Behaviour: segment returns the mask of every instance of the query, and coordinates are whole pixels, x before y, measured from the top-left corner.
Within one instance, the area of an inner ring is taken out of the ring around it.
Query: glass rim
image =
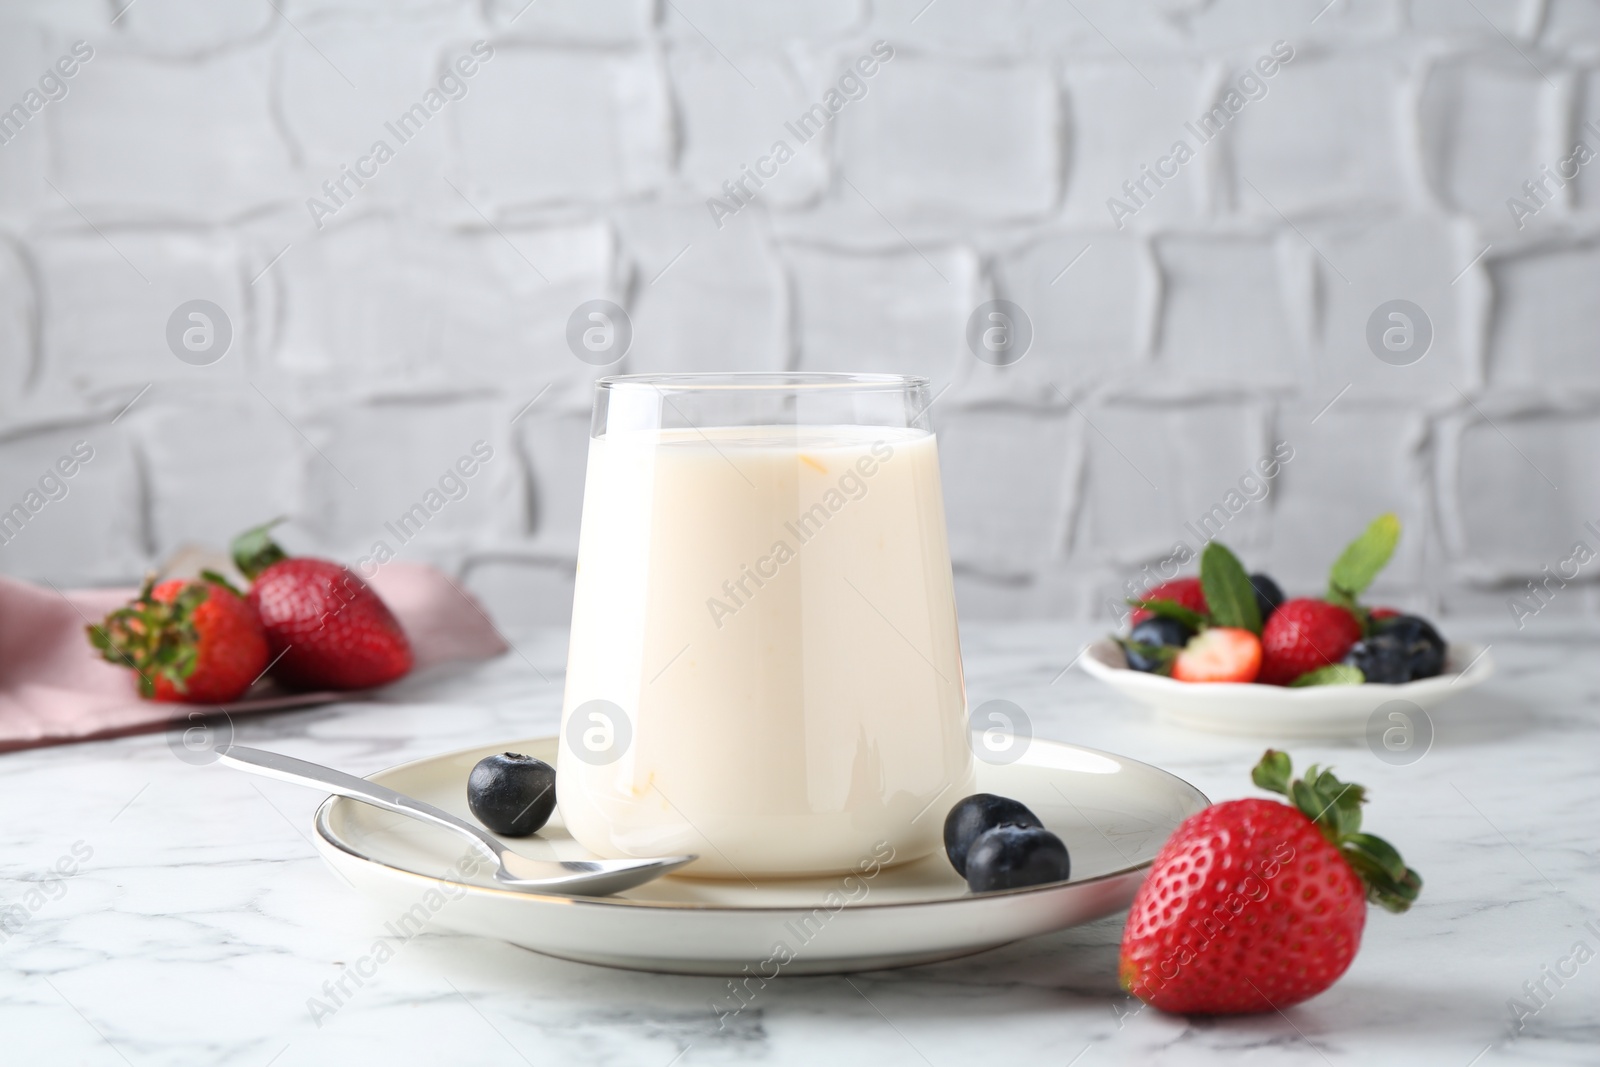
[[[830,372],[753,372],[693,372],[611,375],[596,379],[597,390],[644,388],[674,392],[719,390],[759,392],[814,391],[898,391],[929,387],[927,376],[880,373]]]

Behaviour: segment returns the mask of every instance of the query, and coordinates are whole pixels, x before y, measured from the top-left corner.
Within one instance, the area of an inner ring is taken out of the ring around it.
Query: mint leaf
[[[1206,626],[1208,621],[1205,616],[1172,600],[1157,598],[1145,600],[1130,599],[1126,602],[1153,615],[1174,619],[1194,630],[1198,631]]]
[[[1366,637],[1370,632],[1370,623],[1365,610],[1360,604],[1355,594],[1337,588],[1331,585],[1324,598],[1328,602],[1347,610],[1362,623],[1362,634]]]
[[[1365,682],[1365,676],[1357,666],[1345,664],[1329,664],[1301,675],[1289,683],[1291,687],[1303,687],[1337,685],[1358,685]]]
[[[1133,653],[1160,664],[1160,669],[1154,673],[1170,675],[1172,665],[1181,650],[1177,647],[1157,645],[1134,641],[1113,634],[1113,640],[1127,653]]]
[[[1212,625],[1243,629],[1260,635],[1262,626],[1254,589],[1243,566],[1230,550],[1219,542],[1214,541],[1206,546],[1201,558],[1201,582],[1210,612]]]
[[[1388,563],[1396,547],[1401,534],[1401,525],[1394,513],[1387,513],[1374,520],[1363,533],[1348,545],[1330,569],[1329,580],[1329,599],[1347,606],[1363,593]]]

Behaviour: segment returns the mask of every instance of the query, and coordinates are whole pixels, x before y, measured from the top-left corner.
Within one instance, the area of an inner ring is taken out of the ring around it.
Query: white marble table
[[[723,993],[723,980],[630,973],[553,960],[505,944],[430,932],[413,938],[332,1016],[314,1021],[307,1002],[384,931],[380,916],[326,870],[307,839],[317,796],[296,787],[179,761],[161,735],[0,756],[0,905],[8,905],[0,985],[0,1064],[275,1064],[716,1064],[1201,1064],[1378,1062],[1411,1064],[1594,1063],[1600,1060],[1600,958],[1583,963],[1560,987],[1549,977],[1581,940],[1600,953],[1600,888],[1600,774],[1600,667],[1595,640],[1550,622],[1517,636],[1489,627],[1452,627],[1453,636],[1491,639],[1501,672],[1490,684],[1437,714],[1434,750],[1412,766],[1387,766],[1363,746],[1292,745],[1298,764],[1320,759],[1373,789],[1368,826],[1392,839],[1427,880],[1422,902],[1402,918],[1373,911],[1357,962],[1332,991],[1285,1014],[1223,1021],[1167,1017],[1129,1001],[1115,986],[1119,918],[949,963],[852,977],[782,978],[724,1031],[707,1004]],[[565,635],[512,634],[521,655],[408,680],[379,700],[241,721],[237,738],[364,773],[450,748],[554,731]],[[1174,770],[1217,799],[1250,794],[1246,771],[1263,744],[1164,729],[1075,670],[1053,681],[1091,631],[1080,626],[970,626],[964,634],[972,702],[1004,696],[1028,710],[1037,733],[1128,754]],[[1514,997],[1539,1010],[1517,1031],[1508,1003]],[[1543,982],[1550,995],[1531,1000],[1523,984]]]

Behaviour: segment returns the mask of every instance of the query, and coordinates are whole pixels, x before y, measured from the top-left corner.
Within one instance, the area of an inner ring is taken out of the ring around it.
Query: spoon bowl
[[[219,761],[249,773],[316,788],[446,829],[467,839],[496,862],[495,881],[502,888],[533,893],[584,896],[605,896],[638,886],[693,862],[697,855],[651,858],[574,860],[536,860],[517,853],[492,834],[430,804],[350,774],[279,753],[235,745],[219,752]]]

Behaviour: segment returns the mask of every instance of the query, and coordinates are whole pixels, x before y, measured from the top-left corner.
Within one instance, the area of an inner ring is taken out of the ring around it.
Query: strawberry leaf
[[[1364,845],[1347,840],[1340,848],[1340,854],[1367,886],[1367,899],[1393,913],[1403,913],[1417,900],[1422,886],[1422,879],[1415,871],[1405,866],[1393,849],[1380,839],[1367,835],[1354,835],[1365,841]],[[1370,846],[1375,841],[1380,848],[1376,850]],[[1396,865],[1401,873],[1395,875]],[[1392,863],[1388,854],[1393,854]]]
[[[1421,875],[1408,867],[1404,878],[1386,882],[1377,879],[1368,883],[1368,899],[1389,911],[1398,914],[1407,911],[1419,896],[1422,886]]]
[[[1287,794],[1292,765],[1290,757],[1285,753],[1268,748],[1260,761],[1252,771],[1252,782],[1262,789],[1281,794]]]
[[[1387,513],[1374,520],[1363,533],[1348,545],[1330,569],[1328,600],[1351,608],[1355,601],[1371,584],[1387,564],[1392,556],[1401,534],[1401,525],[1394,513]]]
[[[1262,625],[1254,589],[1243,566],[1234,554],[1219,542],[1214,541],[1206,546],[1201,558],[1201,584],[1210,612],[1212,625],[1244,629],[1260,636]]]
[[[236,587],[232,583],[227,577],[212,569],[202,569],[199,576],[204,580],[228,590],[236,596],[243,598],[244,594]]]
[[[1293,805],[1314,822],[1330,840],[1337,836],[1337,815],[1330,815],[1335,806],[1330,803],[1304,779],[1295,779],[1289,783],[1288,795]]]
[[[198,665],[198,633],[194,620],[195,612],[211,594],[211,587],[203,582],[188,583],[171,602],[158,601],[153,595],[154,579],[149,577],[135,600],[109,613],[101,623],[85,627],[89,643],[108,662],[134,669],[139,676],[139,690],[147,698],[154,696],[156,678],[164,678],[180,693],[186,691],[186,682]]]
[[[1301,778],[1290,780],[1291,762],[1286,754],[1269,749],[1251,773],[1254,783],[1263,789],[1288,795],[1293,806],[1314,823],[1365,885],[1367,900],[1397,914],[1405,911],[1418,899],[1422,886],[1421,876],[1407,866],[1394,847],[1381,838],[1361,832],[1362,806],[1366,800],[1366,789],[1359,784],[1342,782],[1330,771],[1311,764]]]
[[[1365,788],[1355,783],[1343,783],[1329,770],[1320,772],[1314,764],[1307,772],[1307,781],[1311,785],[1319,806],[1319,822],[1333,831],[1335,841],[1360,830],[1362,818],[1361,806],[1365,801]]]
[[[235,564],[243,575],[253,581],[262,571],[289,556],[271,539],[270,532],[273,527],[287,520],[284,516],[265,524],[246,531],[235,538],[230,548]]]
[[[1292,687],[1356,685],[1365,683],[1365,676],[1357,666],[1345,664],[1329,664],[1301,675],[1288,684]]]
[[[1407,869],[1405,863],[1396,849],[1383,839],[1370,834],[1355,833],[1348,837],[1341,847],[1348,854],[1352,852],[1359,852],[1375,866],[1396,880],[1404,879]]]
[[[1153,615],[1173,619],[1196,631],[1204,628],[1208,623],[1206,616],[1174,601],[1160,598],[1146,600],[1128,599],[1128,603]]]

